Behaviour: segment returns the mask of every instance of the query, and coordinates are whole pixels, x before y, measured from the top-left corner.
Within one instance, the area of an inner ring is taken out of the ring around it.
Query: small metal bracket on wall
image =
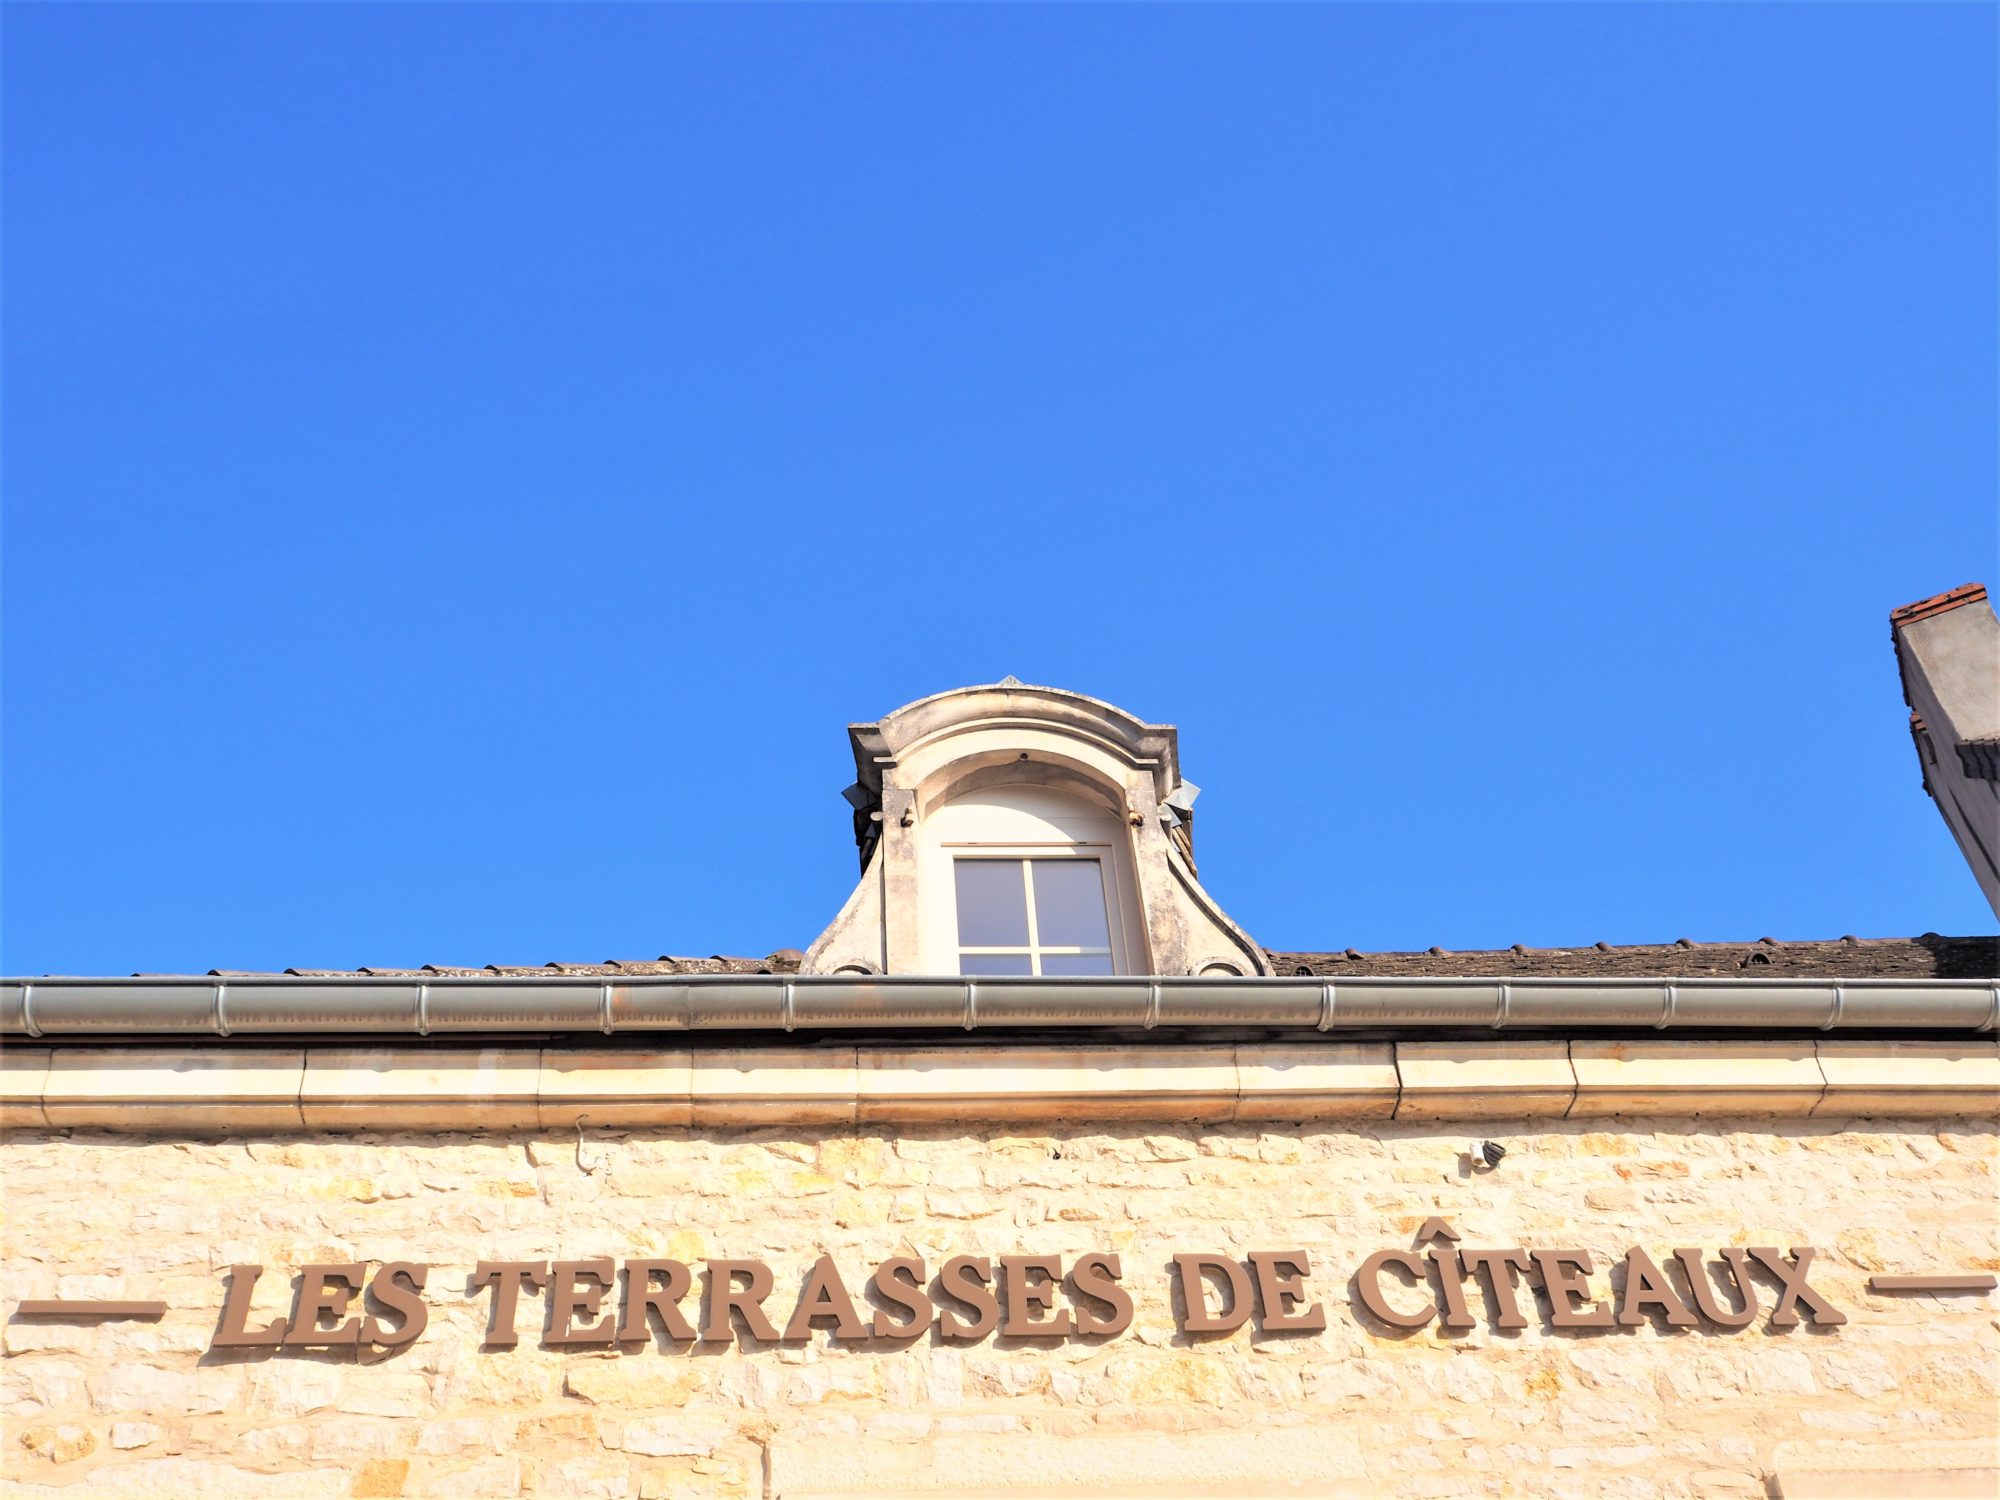
[[[594,1161],[586,1161],[584,1154],[584,1128],[587,1118],[587,1114],[579,1114],[575,1122],[577,1137],[575,1152],[575,1160],[577,1167],[587,1175],[592,1175],[608,1165],[608,1158],[601,1154]]]

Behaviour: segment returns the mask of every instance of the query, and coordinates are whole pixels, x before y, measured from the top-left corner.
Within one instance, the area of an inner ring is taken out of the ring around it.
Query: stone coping
[[[10,1046],[0,1052],[0,1129],[88,1128],[139,1133],[209,1133],[407,1129],[458,1131],[591,1127],[852,1126],[1041,1120],[1082,1122],[1160,1120],[1205,1123],[1724,1115],[1923,1118],[2000,1115],[2000,1040],[1917,1041],[1824,1039],[1688,1040],[1629,1040],[1275,1043],[1228,1045],[922,1047],[872,1045],[640,1050],[579,1046],[131,1047]]]

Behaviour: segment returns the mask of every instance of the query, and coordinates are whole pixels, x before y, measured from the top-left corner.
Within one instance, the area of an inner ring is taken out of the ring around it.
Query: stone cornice
[[[1070,1125],[1161,1120],[1220,1124],[1719,1116],[1746,1118],[1982,1117],[2000,1114],[2000,1042],[1849,1039],[1666,1040],[1333,1041],[1206,1045],[822,1045],[713,1049],[630,1049],[579,1045],[282,1047],[10,1046],[0,1056],[0,1127],[19,1130],[82,1129],[189,1135],[380,1130],[468,1131],[567,1128],[849,1127],[1038,1121]]]

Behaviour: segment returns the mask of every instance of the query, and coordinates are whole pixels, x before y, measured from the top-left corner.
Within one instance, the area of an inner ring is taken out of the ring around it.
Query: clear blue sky
[[[592,960],[804,947],[853,883],[845,728],[928,692],[1007,675],[1080,689],[1181,728],[1205,883],[1269,947],[1370,949],[1993,931],[1995,923],[1918,781],[1886,626],[1889,608],[1973,578],[1996,583],[1996,8],[1977,5],[878,8],[14,6],[4,8],[5,971],[19,973]]]

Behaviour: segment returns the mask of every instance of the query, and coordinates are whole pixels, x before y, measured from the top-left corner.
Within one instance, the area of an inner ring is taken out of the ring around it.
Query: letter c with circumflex
[[[1437,1314],[1437,1303],[1427,1293],[1423,1308],[1418,1312],[1404,1312],[1391,1305],[1385,1296],[1381,1284],[1381,1272],[1385,1266],[1401,1266],[1419,1286],[1425,1285],[1424,1262],[1413,1250],[1387,1249],[1374,1252],[1363,1262],[1356,1275],[1357,1292],[1364,1308],[1377,1320],[1392,1327],[1415,1330],[1426,1326]]]

